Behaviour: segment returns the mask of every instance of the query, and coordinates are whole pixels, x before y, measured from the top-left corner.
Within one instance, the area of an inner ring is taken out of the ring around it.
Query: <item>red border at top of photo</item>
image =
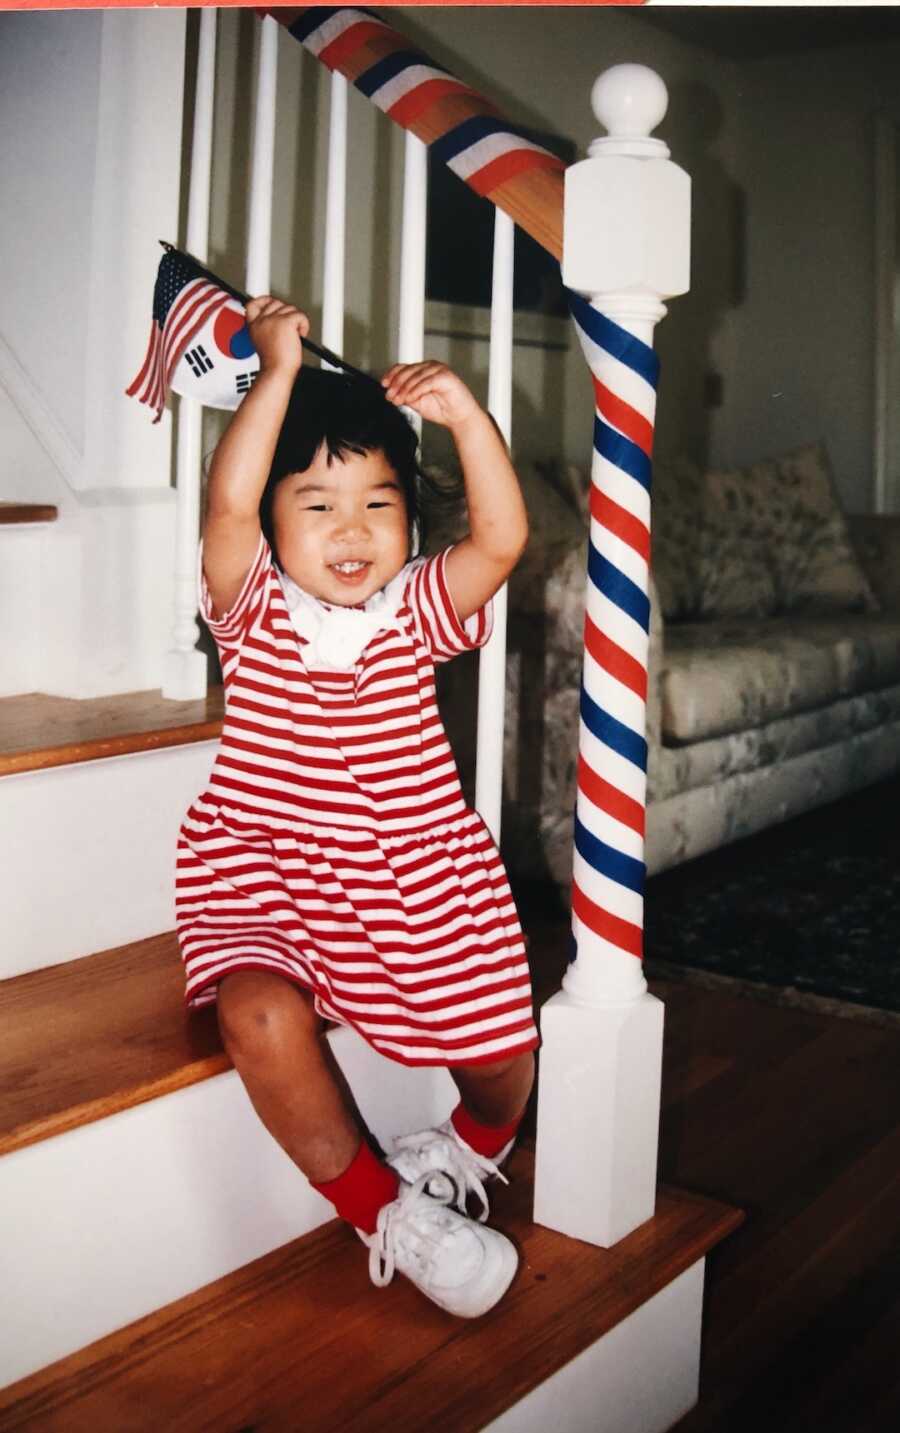
[[[76,9],[147,8],[200,8],[211,6],[218,8],[255,8],[255,0],[193,0],[190,6],[186,7],[181,0],[0,0],[0,11],[52,11]],[[379,8],[390,8],[402,4],[450,5],[470,8],[481,7],[542,5],[546,8],[569,6],[583,8],[587,6],[606,7],[641,6],[646,0],[553,0],[552,6],[547,6],[544,0],[377,0]]]

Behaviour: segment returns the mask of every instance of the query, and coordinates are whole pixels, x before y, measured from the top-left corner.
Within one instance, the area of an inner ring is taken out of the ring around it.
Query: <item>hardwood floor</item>
[[[710,1254],[707,1271],[700,1403],[678,1426],[677,1433],[896,1433],[900,1426],[900,1030],[773,1004],[668,978],[649,983],[667,1007],[658,1177],[663,1182],[743,1208],[745,1223]],[[524,911],[539,1002],[558,986],[565,967],[565,927],[542,918]]]
[[[711,1254],[708,1270],[700,1405],[678,1425],[678,1433],[889,1433],[900,1428],[900,1086],[900,1032],[847,1020],[794,1011],[685,984],[657,982],[652,988],[667,1004],[667,1031],[660,1165],[662,1180],[739,1205],[747,1213],[744,1225]]]

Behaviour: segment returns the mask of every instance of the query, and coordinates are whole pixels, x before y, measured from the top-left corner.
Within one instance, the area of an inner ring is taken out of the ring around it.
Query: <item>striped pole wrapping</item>
[[[479,195],[487,197],[556,258],[561,258],[562,246],[564,163],[504,118],[493,104],[422,53],[372,11],[353,7],[315,7],[264,9],[330,69],[339,71],[394,121],[417,136]]]
[[[651,457],[659,362],[652,348],[596,310],[583,296],[569,292],[571,312],[593,378],[596,412],[594,427],[583,676],[582,680],[572,908],[576,945],[642,958],[647,743],[645,736],[650,605],[649,586]]]

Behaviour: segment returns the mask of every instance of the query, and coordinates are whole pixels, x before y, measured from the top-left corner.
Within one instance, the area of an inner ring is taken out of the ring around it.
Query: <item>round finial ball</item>
[[[668,93],[664,82],[656,72],[640,64],[627,63],[612,67],[601,74],[593,85],[591,96],[593,112],[610,136],[616,138],[646,138],[663,119],[668,105]]]

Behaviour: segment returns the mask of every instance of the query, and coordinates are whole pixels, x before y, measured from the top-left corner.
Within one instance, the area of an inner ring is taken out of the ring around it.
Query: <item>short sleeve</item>
[[[241,590],[229,611],[220,617],[212,616],[213,607],[203,568],[203,553],[201,544],[199,560],[199,608],[202,617],[223,653],[233,653],[240,649],[246,634],[264,604],[274,572],[271,548],[261,533],[258,548]]]
[[[490,601],[463,622],[459,619],[446,583],[445,570],[447,557],[451,547],[434,556],[412,563],[406,594],[406,598],[420,632],[435,662],[444,662],[463,652],[479,648],[487,642],[492,628],[492,605]]]

